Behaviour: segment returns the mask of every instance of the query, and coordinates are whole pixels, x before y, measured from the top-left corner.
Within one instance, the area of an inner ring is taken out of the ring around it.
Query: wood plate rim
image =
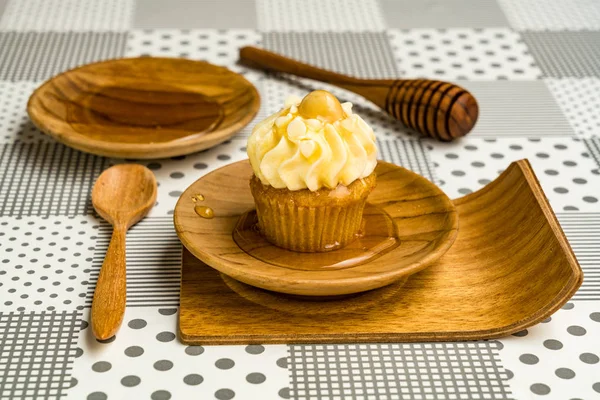
[[[29,98],[26,109],[29,117],[36,127],[45,134],[70,147],[89,153],[107,157],[145,159],[156,159],[191,154],[217,145],[225,141],[249,124],[257,114],[260,108],[261,100],[260,95],[255,85],[240,74],[221,66],[215,65],[205,61],[187,59],[172,57],[123,57],[103,60],[82,65],[62,72],[49,78],[36,88]],[[128,143],[110,142],[94,139],[76,132],[55,132],[49,128],[47,123],[33,110],[33,105],[42,90],[56,78],[78,70],[87,68],[95,65],[111,63],[118,61],[139,60],[148,58],[158,61],[171,61],[204,64],[216,69],[220,69],[235,76],[246,84],[251,91],[254,99],[250,106],[251,111],[235,123],[224,129],[216,129],[208,135],[192,135],[180,140],[158,143]]]
[[[422,258],[399,269],[383,272],[366,277],[351,277],[325,280],[313,277],[319,272],[301,271],[307,275],[312,274],[310,279],[302,278],[294,278],[294,288],[281,290],[289,281],[279,277],[275,274],[267,274],[253,270],[251,280],[241,273],[239,267],[230,263],[225,263],[210,250],[191,239],[183,226],[185,218],[183,199],[191,198],[194,191],[193,187],[203,180],[218,172],[223,173],[225,169],[238,167],[245,163],[251,171],[248,159],[226,165],[203,176],[190,185],[182,194],[176,204],[173,217],[176,232],[181,242],[193,255],[213,268],[233,278],[248,284],[266,289],[283,293],[302,295],[311,295],[306,288],[317,285],[322,290],[326,290],[330,293],[324,295],[356,293],[381,287],[391,283],[405,276],[411,275],[422,270],[435,262],[449,250],[458,235],[458,215],[453,203],[441,189],[425,178],[403,167],[383,161],[377,161],[385,168],[391,168],[397,171],[401,171],[411,177],[425,182],[441,198],[440,203],[448,207],[449,229],[438,236],[443,238],[440,244]],[[246,254],[244,258],[268,266],[270,271],[279,270],[283,268],[263,262],[251,256]],[[360,281],[370,287],[360,290],[350,289],[351,285],[358,285]],[[385,258],[389,259],[394,253],[399,251],[399,246],[385,254]],[[263,282],[279,282],[278,288]],[[231,236],[231,243],[239,249]],[[370,265],[366,263],[359,266]],[[250,189],[248,184],[248,194]]]

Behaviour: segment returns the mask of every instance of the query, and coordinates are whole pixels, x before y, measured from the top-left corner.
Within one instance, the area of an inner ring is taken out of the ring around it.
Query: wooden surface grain
[[[412,80],[404,79],[361,79],[318,68],[265,50],[249,46],[240,49],[240,61],[250,66],[271,71],[287,73],[332,84],[354,92],[370,100],[406,126],[426,136],[443,141],[449,141],[465,135],[471,131],[477,121],[479,109],[477,101],[469,91],[453,83],[423,79]]]
[[[174,212],[174,224],[178,235],[185,247],[197,257],[224,273],[240,281],[266,289],[290,294],[316,296],[349,294],[374,289],[390,284],[403,276],[415,273],[430,265],[445,253],[452,244],[457,234],[458,222],[456,211],[450,199],[436,186],[426,179],[401,167],[380,161],[376,167],[377,185],[368,198],[368,203],[386,213],[394,222],[399,245],[380,252],[378,257],[371,257],[367,263],[341,264],[339,254],[348,254],[347,258],[354,257],[356,249],[351,246],[319,256],[323,260],[334,257],[338,262],[314,262],[315,255],[311,253],[297,253],[281,249],[265,241],[260,243],[261,259],[253,257],[241,249],[234,240],[233,233],[240,216],[255,207],[249,185],[252,169],[247,159],[221,168],[204,176],[193,184],[181,195]],[[194,210],[199,203],[214,210],[214,219],[200,218]],[[381,235],[388,237],[388,219],[382,219],[381,224]],[[194,200],[199,193],[205,199],[200,202]],[[295,263],[285,263],[285,259],[291,257]],[[372,248],[378,243],[364,245]]]
[[[439,260],[428,268],[409,277],[405,284],[401,281],[384,288],[350,297],[311,301],[258,289],[225,277],[184,250],[183,259],[179,327],[180,339],[187,344],[308,343],[383,342],[476,340],[502,337],[536,324],[553,314],[570,298],[581,285],[583,274],[528,162],[524,160],[512,164],[499,178],[479,191],[454,201],[460,218],[460,231],[452,248]]]
[[[106,340],[114,336],[121,324],[124,315],[126,303],[126,233],[129,228],[143,218],[155,204],[157,195],[157,183],[152,172],[144,166],[135,164],[120,164],[107,169],[100,175],[95,184],[92,193],[92,202],[95,209],[103,218],[113,226],[113,234],[102,265],[95,290],[91,310],[91,323],[93,332],[97,339]]]
[[[260,106],[260,98],[254,86],[242,76],[227,69],[204,62],[183,59],[142,57],[138,58],[111,60],[85,65],[55,76],[37,89],[30,98],[27,108],[30,117],[37,127],[59,141],[80,150],[105,156],[144,159],[159,158],[187,154],[211,147],[224,141],[248,124],[256,114]]]

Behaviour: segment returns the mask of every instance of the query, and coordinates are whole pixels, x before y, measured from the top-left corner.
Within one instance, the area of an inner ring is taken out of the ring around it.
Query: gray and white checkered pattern
[[[0,379],[0,399],[20,399],[61,398],[64,394],[64,390],[71,386],[70,372],[75,354],[75,346],[81,313],[64,311],[59,313],[54,312],[30,313],[0,313]]]
[[[469,343],[377,344],[335,345],[290,345],[292,392],[295,398],[301,400],[315,398],[324,399],[347,398],[367,398],[443,400],[456,399],[510,399],[510,391],[505,381],[509,374],[499,365],[498,342],[474,342]]]
[[[254,399],[258,398],[333,399],[432,399],[589,398],[600,394],[599,351],[593,344],[600,323],[600,185],[600,2],[593,0],[431,0],[418,2],[407,0],[0,0],[0,308],[0,399],[59,398],[66,396],[96,400],[129,397],[159,399],[179,398]],[[28,119],[25,110],[28,96],[44,80],[67,69],[92,61],[125,56],[166,56],[205,60],[240,72],[256,85],[263,103],[255,122],[278,110],[289,94],[301,96],[313,89],[327,88],[346,101],[374,128],[381,159],[404,166],[439,184],[451,197],[467,194],[492,181],[513,160],[529,158],[585,273],[584,284],[570,303],[544,323],[506,339],[493,342],[220,347],[181,346],[176,340],[180,247],[170,219],[178,195],[199,176],[244,157],[251,124],[230,140],[209,150],[186,156],[143,162],[154,172],[159,183],[158,205],[128,235],[128,307],[123,327],[109,343],[96,342],[87,326],[89,308],[98,273],[110,236],[110,226],[96,217],[90,205],[90,190],[96,177],[111,164],[133,161],[107,159],[72,150],[41,134]],[[480,118],[471,135],[449,145],[422,139],[355,94],[305,79],[267,75],[236,64],[239,46],[258,45],[322,67],[365,78],[429,78],[456,81],[474,93],[480,105]]]

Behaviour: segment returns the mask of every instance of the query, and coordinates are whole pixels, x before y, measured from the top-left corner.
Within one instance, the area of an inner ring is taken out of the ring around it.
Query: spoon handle
[[[122,322],[126,305],[126,229],[123,227],[114,227],[112,237],[100,272],[95,291],[91,311],[91,321],[93,333],[97,339],[102,340],[108,339],[115,335],[119,328]]]

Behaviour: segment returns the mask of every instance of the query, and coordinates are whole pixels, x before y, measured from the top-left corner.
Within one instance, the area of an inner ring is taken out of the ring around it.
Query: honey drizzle
[[[214,212],[212,208],[205,206],[195,206],[194,211],[195,209],[196,214],[203,218],[207,219],[211,219],[214,218]]]

